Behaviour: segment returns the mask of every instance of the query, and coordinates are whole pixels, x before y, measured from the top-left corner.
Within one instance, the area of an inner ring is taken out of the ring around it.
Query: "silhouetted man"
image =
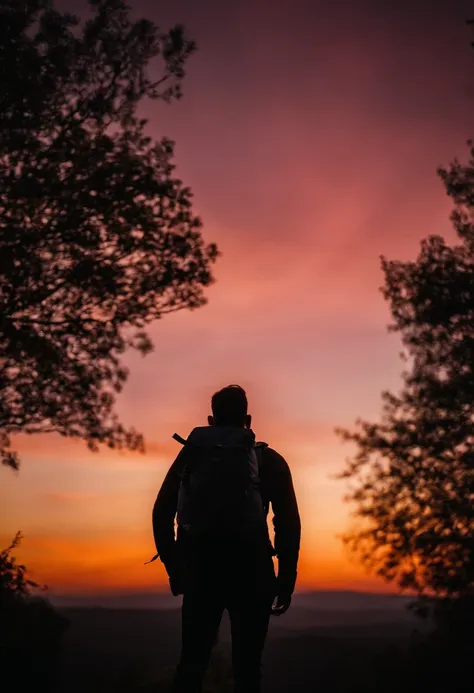
[[[256,443],[252,430],[245,390],[232,384],[212,396],[212,416],[208,417],[209,426],[194,429],[187,440],[175,436],[184,446],[166,476],[153,508],[153,528],[157,551],[168,572],[172,594],[183,594],[182,621],[182,652],[174,683],[176,693],[200,693],[212,648],[216,640],[223,611],[228,610],[231,624],[233,669],[237,693],[256,693],[260,692],[261,658],[271,613],[281,615],[289,608],[296,579],[300,537],[300,519],[290,471],[286,461],[264,443]],[[271,503],[275,535],[273,548],[269,536],[266,519]],[[274,571],[272,555],[278,557],[278,577]],[[176,542],[174,525],[177,514]]]

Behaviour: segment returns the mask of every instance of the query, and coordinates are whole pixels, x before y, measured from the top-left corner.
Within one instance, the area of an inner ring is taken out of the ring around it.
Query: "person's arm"
[[[181,479],[181,475],[183,464],[183,449],[178,455],[168,472],[163,482],[154,504],[152,518],[154,539],[156,547],[157,553],[164,564],[168,572],[174,556],[175,534],[175,518],[177,510],[178,497]]]
[[[296,582],[301,530],[301,525],[297,502],[290,469],[285,459],[273,450],[268,449],[268,453],[273,458],[270,473],[272,478],[270,499],[273,512],[273,521],[275,536],[274,540],[278,563],[277,595],[279,604],[289,606]]]

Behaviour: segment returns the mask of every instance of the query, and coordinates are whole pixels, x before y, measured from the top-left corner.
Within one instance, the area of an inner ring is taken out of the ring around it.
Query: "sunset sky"
[[[203,218],[205,239],[217,242],[222,253],[205,308],[169,316],[151,328],[156,351],[144,359],[133,353],[126,358],[132,374],[117,406],[124,422],[140,429],[147,437],[147,455],[88,452],[86,446],[50,436],[18,440],[23,462],[19,476],[0,468],[0,547],[6,545],[19,528],[26,536],[18,555],[53,593],[96,593],[101,591],[165,589],[165,573],[160,565],[142,565],[154,554],[150,511],[163,478],[179,447],[170,437],[206,422],[211,394],[224,385],[237,382],[247,389],[256,435],[283,454],[292,468],[303,524],[299,588],[388,589],[384,584],[367,576],[347,556],[337,536],[350,525],[349,509],[342,501],[344,484],[332,478],[351,451],[336,438],[334,426],[350,426],[357,417],[376,418],[380,411],[380,390],[399,387],[399,339],[385,331],[390,315],[378,289],[381,284],[380,254],[396,259],[415,258],[420,238],[432,233],[453,237],[449,221],[450,203],[436,174],[436,167],[466,153],[465,141],[473,135],[474,55],[469,44],[474,38],[464,20],[474,13],[472,2],[423,0],[318,0],[175,0],[167,3],[133,0],[135,11],[165,25],[182,21],[200,48],[189,64],[182,102],[147,106],[150,134],[175,138],[178,175],[194,190],[196,211]]]

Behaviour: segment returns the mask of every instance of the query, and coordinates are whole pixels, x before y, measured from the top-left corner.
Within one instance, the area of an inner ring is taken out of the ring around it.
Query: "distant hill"
[[[181,598],[176,598],[167,593],[136,593],[132,592],[116,593],[78,594],[59,594],[52,591],[47,595],[51,603],[59,608],[86,608],[84,609],[96,608],[138,610],[142,609],[147,610],[159,610],[178,609],[181,605]]]
[[[305,609],[332,612],[367,611],[399,611],[404,609],[411,600],[410,597],[388,594],[370,593],[351,591],[313,591],[315,592],[297,593],[294,597],[293,606]],[[57,594],[52,592],[49,596],[51,602],[59,608],[83,608],[98,607],[112,609],[134,609],[158,610],[179,608],[181,604],[181,598],[176,598],[169,594],[161,592],[151,593],[131,592],[87,594]]]
[[[316,591],[296,594],[294,598],[294,605],[310,609],[315,609],[326,611],[379,610],[399,610],[405,608],[414,598],[396,594],[376,593],[352,591],[329,591]]]

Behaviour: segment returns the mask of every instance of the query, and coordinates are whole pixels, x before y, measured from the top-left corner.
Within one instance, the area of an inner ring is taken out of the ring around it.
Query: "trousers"
[[[268,628],[273,595],[258,593],[251,594],[244,592],[232,594],[191,591],[184,594],[182,610],[182,644],[181,657],[176,673],[173,689],[174,693],[201,693],[212,649],[215,643],[224,610],[228,611],[231,625],[232,647],[232,661],[236,693],[259,693],[261,682],[261,660]]]
[[[259,693],[261,685],[261,660],[269,623],[271,608],[275,595],[275,575],[271,553],[266,542],[251,545],[231,546],[231,550],[223,546],[207,545],[189,546],[187,552],[182,611],[182,644],[181,655],[174,682],[173,693],[201,693],[203,682],[224,611],[228,610],[231,626],[232,648],[232,661],[236,693]]]

